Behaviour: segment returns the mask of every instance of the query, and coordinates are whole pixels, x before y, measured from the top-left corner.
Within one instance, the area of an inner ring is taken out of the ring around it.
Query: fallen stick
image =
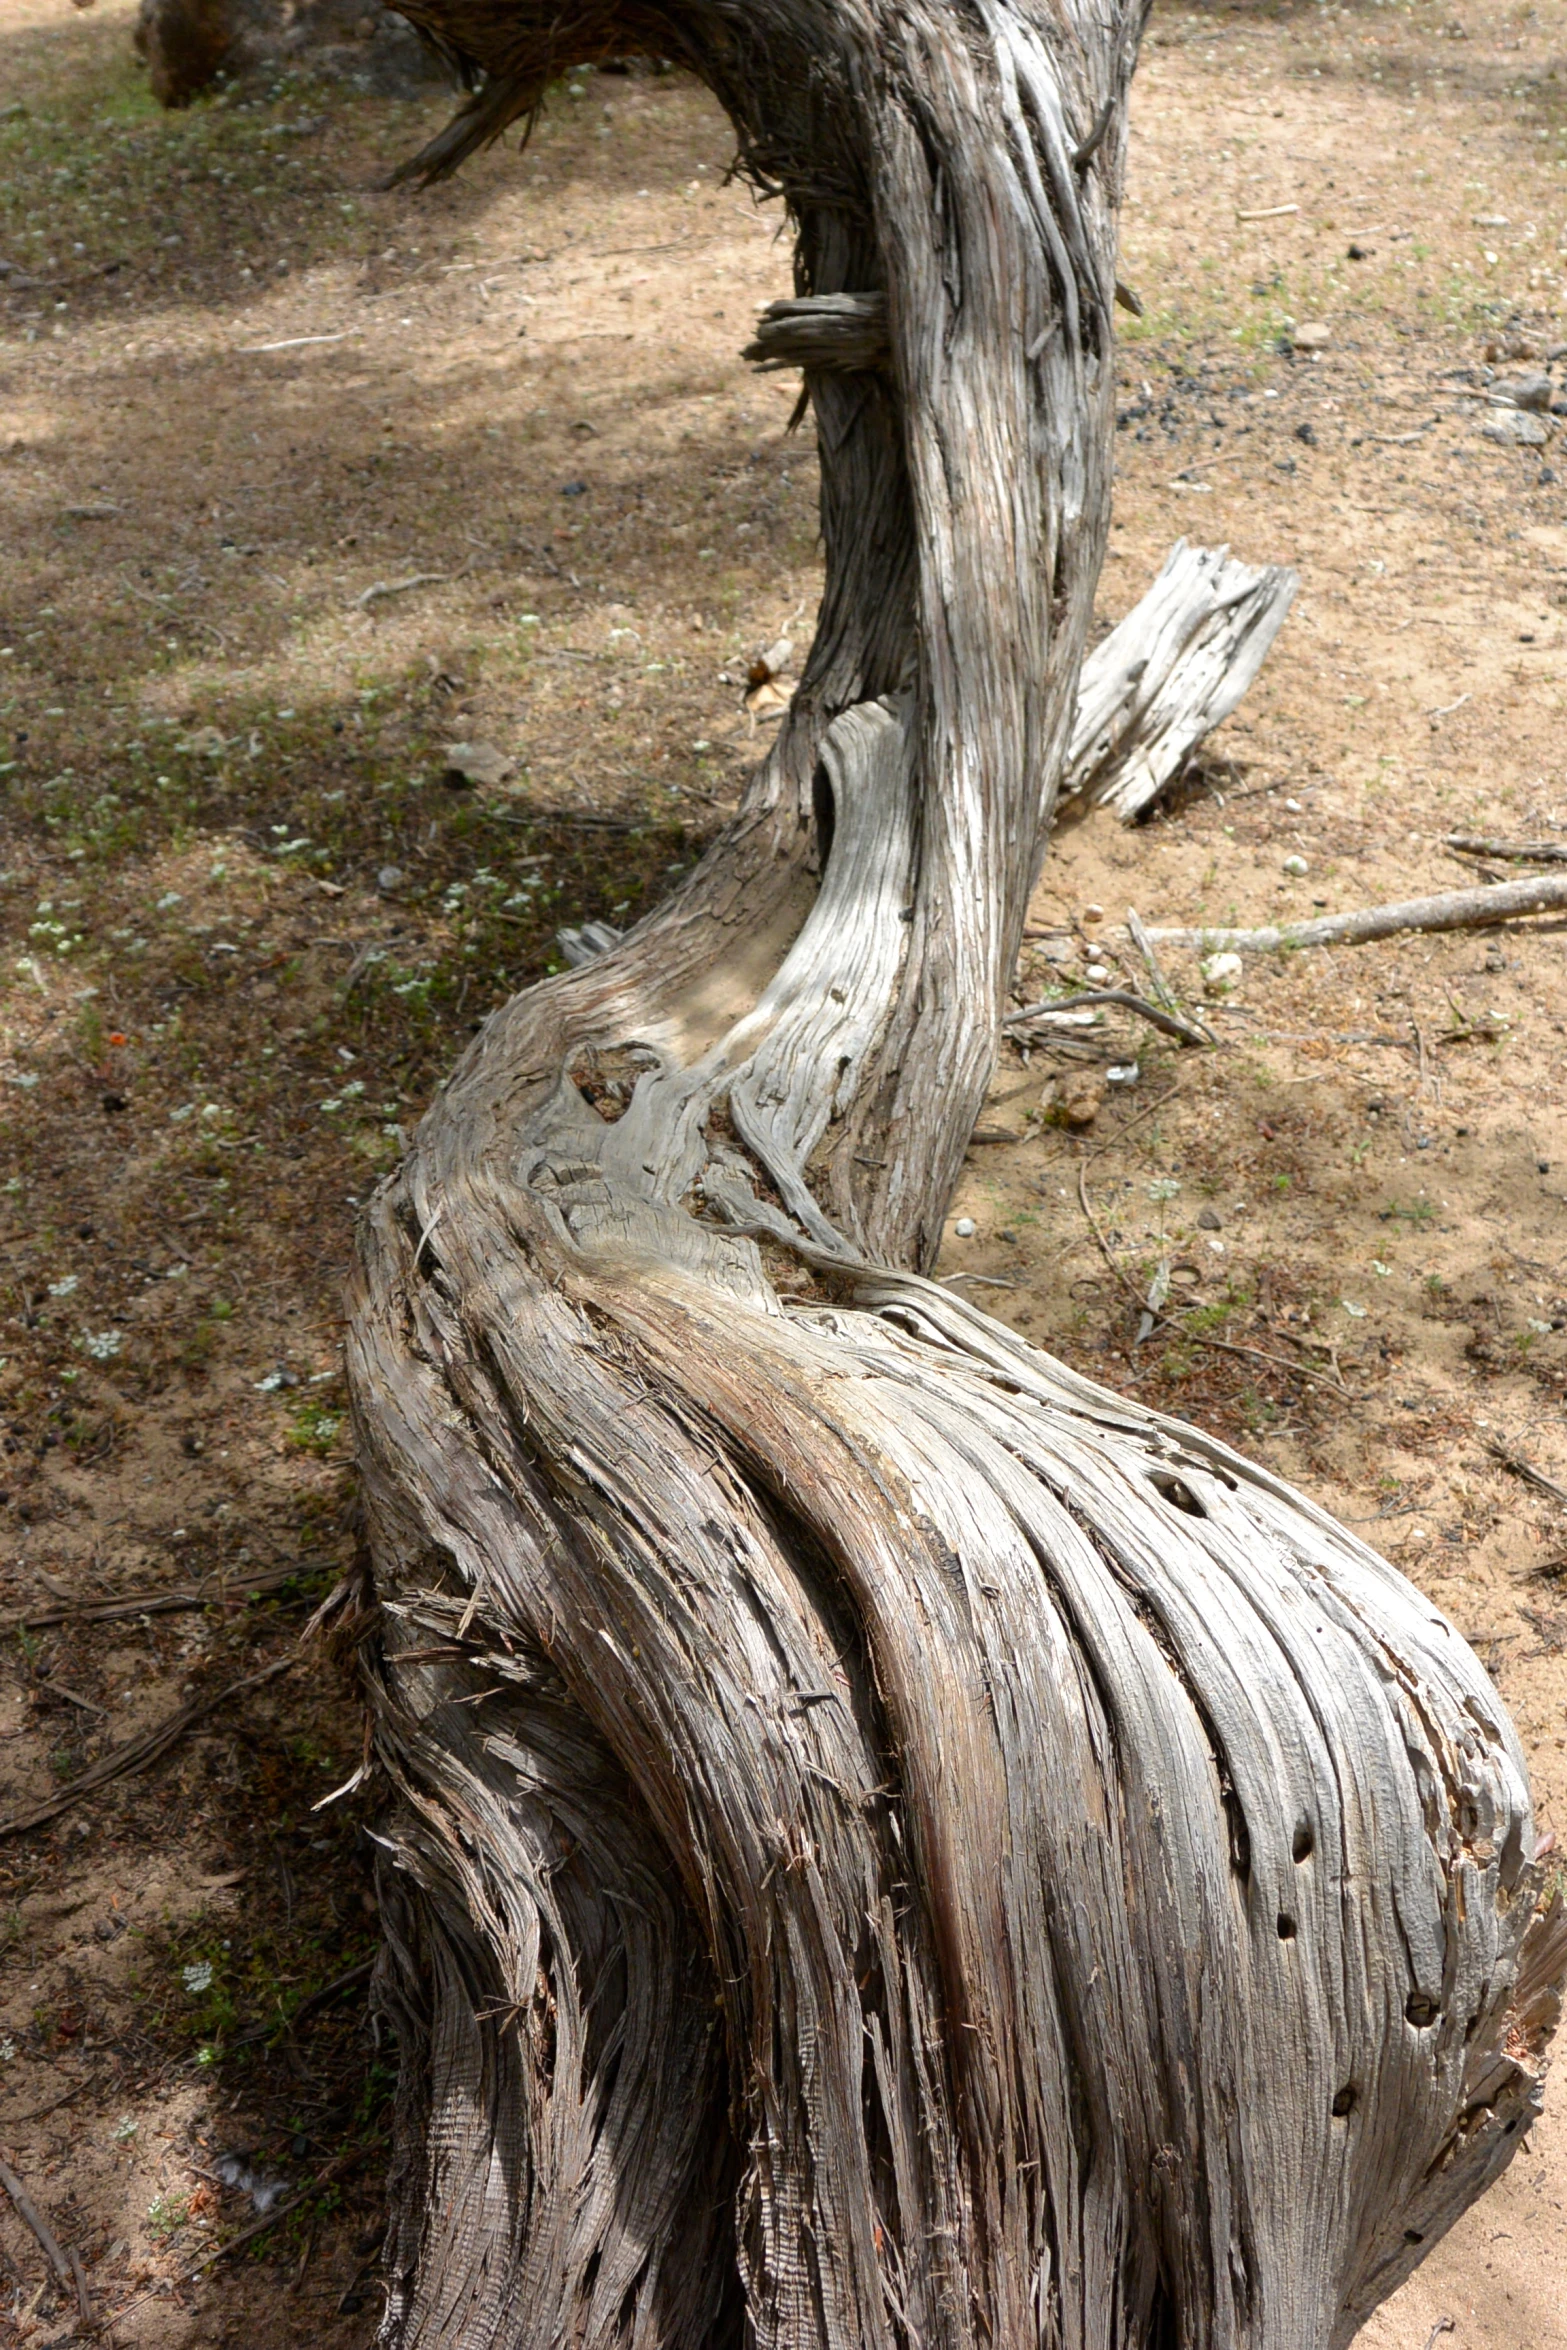
[[[140,1737],[125,1743],[90,1767],[54,1797],[0,1822],[0,1840],[45,1824],[89,1794],[117,1778],[142,1769],[170,1748],[186,1731],[234,1697],[272,1679],[288,1669],[295,1660],[292,1653],[212,1694],[185,1707]]]
[[[64,1597],[54,1607],[25,1610],[0,1616],[0,1629],[45,1629],[71,1622],[104,1622],[168,1612],[186,1612],[220,1604],[226,1597],[257,1596],[283,1585],[304,1570],[295,1565],[240,1578],[210,1589],[185,1587],[127,1593],[109,1601],[77,1601]]]
[[[424,585],[447,582],[458,574],[419,572],[398,580],[378,582],[369,587],[354,600],[359,609],[366,609],[374,602],[403,594]]]
[[[1217,1041],[1209,1032],[1179,1014],[1166,1009],[1129,990],[1117,989],[1094,989],[1031,1005],[1006,1017],[1002,1025],[1009,1030],[1026,1024],[1048,1014],[1094,1005],[1116,1006],[1128,1010],[1188,1045],[1207,1046]]]
[[[1353,913],[1326,916],[1281,928],[1244,929],[1155,927],[1148,935],[1158,943],[1191,947],[1202,951],[1267,952],[1320,945],[1369,943],[1405,932],[1429,932],[1489,926],[1517,916],[1567,907],[1567,875],[1539,875],[1500,885],[1441,895]]]
[[[30,2199],[19,2177],[4,2160],[0,2158],[0,2182],[18,2215],[37,2240],[61,2285],[76,2293],[81,2316],[90,2322],[92,2310],[80,2264],[63,2251],[44,2218]]]
[[[1560,1503],[1567,1503],[1567,1488],[1538,1469],[1525,1458],[1501,1442],[1488,1437],[1483,1440],[1484,1450],[1513,1474],[1536,1489],[1549,1495]]]
[[[1473,857],[1490,857],[1502,860],[1543,863],[1567,862],[1567,841],[1510,841],[1460,834],[1445,836],[1444,846],[1458,854]]]

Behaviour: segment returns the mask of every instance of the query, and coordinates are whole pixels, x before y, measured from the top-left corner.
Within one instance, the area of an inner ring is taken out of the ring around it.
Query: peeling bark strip
[[[1068,753],[1108,502],[1115,225],[1138,11],[998,0],[755,0],[549,18],[514,0],[405,0],[490,78],[421,165],[437,173],[527,110],[564,66],[626,41],[687,59],[728,107],[747,171],[794,210],[799,298],[885,295],[886,367],[807,369],[821,452],[826,594],[803,682],[735,822],[676,896],[622,941],[492,1016],[363,1222],[348,1348],[372,1562],[355,1628],[385,1777],[382,2003],[402,2042],[386,2344],[398,2350],[1022,2350],[1307,2350],[1341,2343],[1512,2153],[1533,2110],[1567,1956],[1561,1909],[1541,1920],[1522,1754],[1481,1666],[1427,1600],[1311,1504],[1221,1446],[1085,1383],[923,1278],[993,1058],[1034,871]]]

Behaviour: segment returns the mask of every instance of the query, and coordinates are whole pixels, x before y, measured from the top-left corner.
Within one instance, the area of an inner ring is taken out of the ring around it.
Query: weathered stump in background
[[[137,52],[146,62],[153,94],[164,107],[181,108],[216,82],[301,64],[385,95],[412,93],[452,79],[436,53],[377,0],[141,0],[134,38]]]

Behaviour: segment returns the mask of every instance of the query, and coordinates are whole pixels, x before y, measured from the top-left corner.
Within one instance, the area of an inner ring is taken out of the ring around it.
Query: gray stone
[[[1485,437],[1503,446],[1522,447],[1543,447],[1549,442],[1550,427],[1536,414],[1515,411],[1502,413],[1483,422],[1480,429]]]
[[[1494,380],[1488,389],[1492,400],[1504,401],[1519,410],[1544,412],[1549,409],[1554,387],[1550,375],[1537,370],[1514,378]]]

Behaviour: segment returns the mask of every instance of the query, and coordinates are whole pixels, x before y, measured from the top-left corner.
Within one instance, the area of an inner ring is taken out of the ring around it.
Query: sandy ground
[[[552,963],[559,924],[636,918],[718,824],[760,739],[741,701],[746,662],[782,634],[806,641],[817,594],[812,439],[785,433],[794,381],[750,377],[736,355],[758,304],[790,288],[776,217],[722,177],[731,152],[713,107],[681,80],[578,77],[523,156],[497,151],[431,197],[378,192],[444,108],[287,81],[160,119],[129,62],[129,6],[0,0],[0,926],[1,1814],[20,1815],[189,1703],[220,1701],[154,1764],[0,1844],[0,2143],[124,2345],[367,2343],[373,2333],[387,2068],[365,2021],[367,1797],[312,1810],[356,1765],[357,1719],[328,1653],[298,1637],[352,1546],[336,1305],[355,1207],[487,1006]],[[1567,840],[1567,422],[1532,450],[1486,439],[1485,380],[1567,340],[1567,7],[1161,8],[1137,82],[1123,272],[1146,306],[1123,340],[1117,516],[1101,614],[1119,617],[1181,533],[1299,568],[1302,593],[1261,681],[1166,807],[1134,834],[1096,813],[1062,825],[1040,889],[1018,1000],[1100,965],[1135,973],[1120,924],[1259,922],[1473,884],[1447,833]],[[1480,1647],[1529,1748],[1542,1837],[1567,1833],[1567,1526],[1561,1500],[1499,1455],[1567,1484],[1561,935],[1436,938],[1260,962],[1208,1012],[1222,1049],[1182,1054],[1122,1027],[1006,1053],[958,1194],[941,1271],[1044,1346],[1254,1449],[1377,1540]],[[1567,2096],[1560,2079],[1512,2169],[1362,2336],[1378,2350],[1548,2350],[1567,2341]],[[0,2325],[35,2343],[70,2339],[77,2306],[7,2207],[0,2210]],[[446,781],[453,741],[493,745],[504,773],[476,790]],[[1135,1059],[1084,1128],[1064,1123],[1075,1084]],[[192,2280],[278,2181],[285,2215]],[[1171,976],[1198,998],[1196,958],[1172,951]],[[1329,330],[1319,357],[1292,350],[1303,322]],[[1162,1265],[1165,1317],[1136,1343]]]

